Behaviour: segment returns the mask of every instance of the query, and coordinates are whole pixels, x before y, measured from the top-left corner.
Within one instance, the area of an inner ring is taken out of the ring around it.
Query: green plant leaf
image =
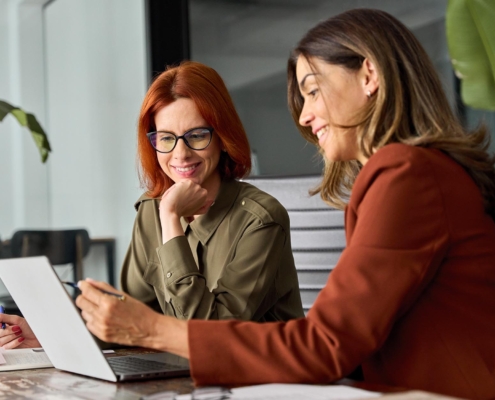
[[[4,101],[0,100],[0,122],[10,113],[16,118],[21,126],[25,126],[29,129],[37,147],[38,147],[41,157],[42,163],[46,162],[51,148],[46,134],[33,114],[28,113],[17,107],[15,107]]]
[[[16,108],[5,102],[0,100],[0,123],[8,113],[12,111],[11,110]]]
[[[470,107],[488,110],[495,110],[495,0],[449,0],[446,15],[446,29],[448,46],[453,67],[461,82],[461,96],[464,103]]]

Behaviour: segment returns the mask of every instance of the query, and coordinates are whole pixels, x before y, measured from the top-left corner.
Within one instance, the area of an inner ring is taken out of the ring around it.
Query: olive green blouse
[[[259,321],[271,321],[286,320],[304,316],[291,246],[289,218],[286,210],[277,200],[248,183],[231,180],[222,182],[217,198],[208,212],[189,223],[182,217],[181,222],[185,235],[173,238],[163,245],[158,207],[160,199],[153,199],[143,195],[135,205],[137,212],[132,239],[121,271],[121,285],[123,290],[157,310],[180,319],[227,319],[232,318]]]

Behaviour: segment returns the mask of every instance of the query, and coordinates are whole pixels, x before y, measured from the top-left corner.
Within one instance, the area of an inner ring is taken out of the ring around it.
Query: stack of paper
[[[45,368],[54,367],[43,350],[44,349],[15,349],[7,350],[0,348],[0,371],[21,370],[26,369]]]

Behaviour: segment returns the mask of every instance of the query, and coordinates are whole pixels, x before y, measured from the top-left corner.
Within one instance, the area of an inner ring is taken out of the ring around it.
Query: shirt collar
[[[183,217],[180,220],[184,233],[188,227],[194,232],[203,245],[205,245],[214,233],[234,204],[240,190],[240,185],[234,180],[222,180],[217,197],[214,203],[207,212],[206,214],[202,215],[190,223],[188,223]]]
[[[140,196],[140,198],[134,203],[134,207],[137,212],[142,202],[146,201],[150,201],[150,200],[154,201],[158,201],[158,204],[161,199],[162,198],[154,198],[150,197],[145,193]]]

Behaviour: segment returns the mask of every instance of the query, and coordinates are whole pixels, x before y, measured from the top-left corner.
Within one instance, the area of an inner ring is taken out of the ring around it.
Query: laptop
[[[113,382],[183,376],[189,376],[189,365],[187,359],[166,352],[125,356],[105,357],[92,334],[88,331],[78,309],[45,256],[0,260],[0,277],[36,336],[55,368],[78,374]]]

